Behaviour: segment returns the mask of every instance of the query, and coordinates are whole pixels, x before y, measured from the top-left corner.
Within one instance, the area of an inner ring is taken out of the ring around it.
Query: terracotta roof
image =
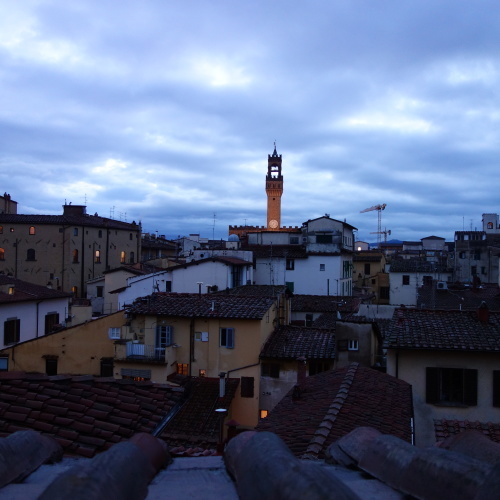
[[[159,435],[164,440],[169,444],[172,453],[176,455],[192,454],[208,455],[207,450],[215,451],[220,435],[220,415],[214,410],[221,408],[228,410],[239,384],[239,379],[225,378],[225,394],[223,398],[219,398],[220,382],[219,378],[193,377],[182,382],[188,398],[175,416]],[[190,448],[196,447],[198,451],[189,453],[186,451]],[[180,382],[179,377],[174,380]]]
[[[217,456],[172,459],[160,441],[148,434],[140,433],[91,459],[61,457],[57,444],[35,432],[19,432],[0,442],[0,459],[5,466],[0,473],[0,497],[12,499],[64,500],[68,498],[151,499],[189,498],[193,500],[251,500],[257,498],[323,498],[387,500],[454,498],[492,500],[499,497],[500,472],[497,464],[500,458],[500,446],[475,431],[468,431],[437,446],[419,449],[396,437],[380,433],[373,428],[359,427],[330,445],[326,452],[326,460],[309,460],[296,458],[279,437],[271,432],[246,431],[236,436],[227,444],[223,457]]]
[[[17,372],[0,372],[0,436],[6,436],[19,430],[33,429],[53,438],[62,446],[65,454],[90,457],[139,432],[154,433],[167,440],[173,449],[182,447],[182,454],[190,454],[188,448],[199,448],[202,452],[215,453],[220,421],[214,408],[229,408],[239,382],[232,379],[227,380],[226,395],[221,400],[218,396],[219,380],[200,378],[190,380],[186,388],[175,386],[108,378],[100,378],[89,376],[50,376]]]
[[[304,295],[294,294],[291,300],[292,306],[292,311],[297,312],[317,312],[356,311],[359,307],[360,299],[349,296],[336,296],[314,295]]]
[[[271,297],[275,297],[279,295],[286,294],[291,294],[286,286],[287,285],[243,285],[237,287],[231,288],[213,293],[212,295],[227,295],[248,296]]]
[[[253,263],[239,258],[231,257],[219,256],[215,255],[210,257],[205,258],[196,260],[193,260],[169,267],[168,271],[190,267],[211,262],[217,262],[229,265],[252,266]]]
[[[346,367],[321,373],[306,378],[300,390],[292,389],[269,414],[265,419],[261,419],[256,429],[260,431],[270,431],[278,434],[297,457],[322,458],[327,447],[336,440],[360,426],[371,426],[383,433],[392,434],[411,443],[411,419],[413,415],[412,402],[412,392],[410,384],[381,372],[353,363]]]
[[[136,231],[140,229],[140,225],[133,223],[129,223],[107,218],[100,217],[96,215],[82,214],[84,215],[63,215],[11,214],[0,214],[0,224],[33,224],[31,225],[47,224],[65,226],[78,226],[99,227],[109,229],[116,229]]]
[[[335,359],[335,337],[331,330],[322,330],[310,328],[294,326],[281,326],[271,334],[261,350],[260,358],[295,359],[302,356],[308,359]]]
[[[28,301],[63,298],[68,298],[73,296],[72,294],[52,289],[45,286],[36,285],[31,283],[8,276],[4,274],[0,274],[0,285],[14,285],[14,292],[11,296],[7,293],[0,291],[0,303],[10,303]]]
[[[496,285],[483,285],[479,287],[468,287],[458,284],[447,284],[447,289],[437,289],[437,283],[426,285],[418,288],[417,307],[429,309],[476,310],[484,300],[488,307],[491,311],[500,311],[500,288]]]
[[[151,314],[184,317],[196,317],[211,318],[209,317],[252,319],[262,319],[274,302],[275,298],[265,297],[223,295],[178,293],[157,293],[135,300],[133,304],[127,307],[128,312],[135,314]]]
[[[328,312],[322,314],[317,318],[313,322],[312,327],[315,328],[322,329],[335,330],[338,319],[339,312]]]
[[[464,421],[444,419],[435,419],[434,424],[435,434],[437,442],[443,441],[452,436],[455,436],[470,430],[474,430],[479,432],[483,435],[487,437],[492,441],[496,443],[500,443],[500,423],[469,421]]]
[[[398,348],[413,349],[422,349],[464,351],[500,351],[500,313],[489,313],[489,322],[485,323],[479,320],[477,312],[473,311],[448,311],[424,310],[405,308],[400,308],[395,310],[391,323],[387,332],[385,347],[392,349]]]

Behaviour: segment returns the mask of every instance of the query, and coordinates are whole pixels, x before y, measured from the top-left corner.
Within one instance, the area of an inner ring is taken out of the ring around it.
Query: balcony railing
[[[148,345],[132,342],[127,342],[126,347],[126,355],[127,359],[155,360],[160,361],[165,361],[165,348],[158,348],[153,345]]]

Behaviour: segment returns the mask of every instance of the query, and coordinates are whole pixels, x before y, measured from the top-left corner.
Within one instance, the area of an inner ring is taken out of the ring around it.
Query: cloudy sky
[[[226,238],[228,225],[265,225],[267,156],[276,148],[283,157],[284,192],[282,200],[282,224],[294,226],[327,213],[358,228],[357,240],[376,241],[377,211],[359,213],[366,208],[385,202],[381,227],[392,231],[390,238],[413,241],[433,234],[451,240],[455,230],[480,228],[482,213],[499,213],[498,168],[500,157],[500,5],[497,0],[312,0],[306,1],[143,0],[0,0],[0,189],[18,202],[18,213],[61,214],[63,203],[86,204],[88,213],[143,223],[143,230],[173,236],[197,233],[207,237]]]

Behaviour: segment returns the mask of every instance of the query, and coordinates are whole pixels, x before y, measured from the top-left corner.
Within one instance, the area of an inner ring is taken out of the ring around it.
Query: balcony
[[[148,345],[131,341],[129,341],[123,346],[116,346],[121,348],[116,351],[115,359],[120,361],[146,363],[165,364],[165,348],[158,348],[153,345]]]

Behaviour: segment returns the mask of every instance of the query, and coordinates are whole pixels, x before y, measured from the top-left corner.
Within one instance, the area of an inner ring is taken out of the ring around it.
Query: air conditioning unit
[[[447,283],[443,281],[441,281],[437,282],[437,286],[436,284],[438,290],[447,290],[448,288]]]

